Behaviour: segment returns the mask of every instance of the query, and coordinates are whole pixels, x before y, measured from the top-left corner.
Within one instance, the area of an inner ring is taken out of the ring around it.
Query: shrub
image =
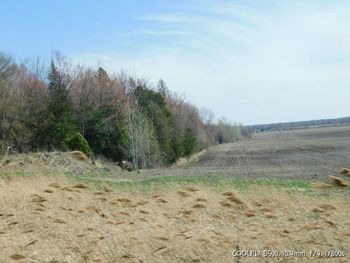
[[[73,150],[79,150],[86,154],[89,157],[93,155],[93,152],[89,145],[87,141],[82,135],[80,132],[76,132],[66,137],[65,142],[70,149]]]

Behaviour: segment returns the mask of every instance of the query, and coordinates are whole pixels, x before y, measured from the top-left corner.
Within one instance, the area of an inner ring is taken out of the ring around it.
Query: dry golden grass
[[[332,185],[322,182],[313,182],[315,183],[311,183],[311,186],[316,189],[323,189],[332,188]]]
[[[350,168],[342,168],[340,172],[342,174],[346,176],[349,176],[350,178]]]
[[[93,185],[73,183],[63,177],[39,177],[14,177],[0,181],[0,262],[168,262],[238,262],[232,256],[232,251],[238,248],[243,249],[307,251],[312,250],[339,250],[350,251],[350,205],[348,193],[313,190],[306,192],[302,190],[279,190],[272,187],[255,186],[244,190],[236,189],[219,189],[211,187],[197,186],[185,187],[177,184],[158,191],[134,188],[128,189],[110,187],[106,191]],[[325,262],[325,259],[309,258],[285,258],[241,258],[239,262]],[[329,262],[348,262],[346,258],[326,261]],[[192,192],[184,199],[179,192]]]
[[[191,163],[196,162],[204,155],[206,154],[208,150],[206,149],[205,149],[200,152],[194,154],[189,157],[185,158],[179,158],[174,166],[175,167],[185,167],[190,165]]]
[[[78,183],[74,185],[73,188],[87,189],[89,187],[85,184],[81,183]]]
[[[72,157],[78,160],[83,161],[87,160],[88,158],[83,152],[79,151],[72,151],[71,154]]]
[[[329,176],[330,179],[338,186],[343,187],[347,187],[348,185],[348,183],[344,180],[341,178],[337,176]]]

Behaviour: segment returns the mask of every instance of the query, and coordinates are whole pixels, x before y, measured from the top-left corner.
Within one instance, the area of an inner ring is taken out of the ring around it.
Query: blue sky
[[[53,50],[60,50],[75,62],[93,66],[102,65],[110,72],[119,72],[121,68],[155,83],[161,78],[165,80],[171,90],[183,95],[199,107],[211,108],[218,116],[226,116],[229,120],[247,124],[350,116],[349,98],[350,94],[350,1],[301,1],[297,0],[271,1],[223,1],[206,0],[154,1],[122,1],[40,0],[24,1],[2,1],[0,13],[0,50],[21,58],[38,56],[48,58]]]

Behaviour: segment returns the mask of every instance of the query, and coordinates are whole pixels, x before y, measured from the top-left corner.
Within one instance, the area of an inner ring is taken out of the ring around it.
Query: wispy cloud
[[[144,29],[140,29],[135,31],[135,33],[139,34],[150,35],[187,35],[191,34],[191,33],[187,31],[173,30],[153,30]]]
[[[155,81],[160,78],[166,80],[170,88],[180,93],[184,93],[199,106],[206,106],[216,111],[219,116],[224,115],[232,120],[248,123],[268,122],[341,116],[349,114],[347,98],[350,97],[350,30],[348,26],[350,22],[350,4],[345,2],[328,4],[292,0],[288,1],[272,1],[267,5],[259,5],[260,1],[240,2],[232,3],[228,1],[205,1],[197,11],[177,13],[151,14],[137,18],[142,24],[142,29],[135,29],[136,34],[129,37],[137,41],[137,35],[163,36],[155,42],[144,42],[147,51],[136,57],[114,52],[103,52],[95,57],[106,54],[111,58],[102,62],[108,69],[116,71],[121,68],[126,68],[143,76],[149,77]],[[85,55],[78,58],[88,63],[94,63],[94,56]]]
[[[153,14],[155,15],[151,15],[139,16],[135,18],[138,20],[148,21],[161,22],[174,23],[183,22],[183,19],[181,15],[179,14]]]

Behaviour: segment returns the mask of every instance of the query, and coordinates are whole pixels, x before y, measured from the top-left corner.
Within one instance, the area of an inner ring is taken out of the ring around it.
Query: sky
[[[123,70],[155,84],[162,78],[167,84],[169,89],[186,98],[200,108],[204,107],[213,110],[217,117],[225,116],[229,121],[245,124],[253,124],[328,118],[350,116],[350,1],[300,0],[230,0],[148,0],[109,1],[105,0],[5,0],[1,2],[0,17],[0,50],[20,58],[49,58],[53,50],[60,50],[74,62],[94,67],[102,66],[110,73]]]

